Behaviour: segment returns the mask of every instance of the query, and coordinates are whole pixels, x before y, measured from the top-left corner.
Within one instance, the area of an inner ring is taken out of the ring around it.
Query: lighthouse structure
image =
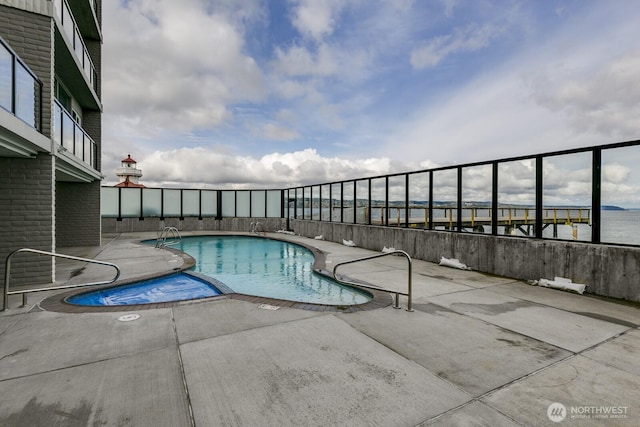
[[[116,174],[119,178],[120,182],[114,186],[116,187],[143,188],[145,188],[145,186],[139,183],[139,179],[142,175],[142,170],[137,168],[137,163],[130,155],[126,158],[121,161],[121,167],[116,170]]]

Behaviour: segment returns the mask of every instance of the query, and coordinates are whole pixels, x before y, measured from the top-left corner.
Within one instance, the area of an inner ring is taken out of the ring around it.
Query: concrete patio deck
[[[313,311],[282,307],[277,310],[262,309],[258,303],[226,297],[205,301],[178,303],[155,309],[90,313],[66,313],[42,309],[41,301],[57,296],[55,291],[30,294],[27,307],[20,307],[20,298],[12,295],[8,309],[0,314],[0,426],[327,426],[331,425],[374,426],[460,425],[465,426],[635,426],[640,425],[640,307],[531,285],[511,279],[413,261],[414,312],[400,310],[387,307],[350,313]],[[101,248],[75,248],[61,252],[113,262],[121,267],[123,280],[174,271],[189,260],[173,252],[140,245],[139,239],[155,238],[155,232],[104,236]],[[406,260],[396,256],[346,266],[340,271],[351,278],[402,291],[406,288]],[[278,238],[313,245],[326,253],[326,270],[341,261],[374,254],[366,250],[295,236],[271,235]],[[104,267],[65,262],[58,266],[58,275],[69,282],[91,281],[112,273]],[[120,316],[136,313],[140,319],[122,322]]]

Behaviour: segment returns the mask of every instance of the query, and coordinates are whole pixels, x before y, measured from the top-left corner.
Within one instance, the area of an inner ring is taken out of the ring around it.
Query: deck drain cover
[[[140,318],[140,315],[138,314],[129,314],[118,317],[118,320],[123,322],[127,322],[136,320]]]
[[[267,304],[262,304],[258,306],[258,308],[268,310],[277,310],[281,307],[277,306],[275,306]]]

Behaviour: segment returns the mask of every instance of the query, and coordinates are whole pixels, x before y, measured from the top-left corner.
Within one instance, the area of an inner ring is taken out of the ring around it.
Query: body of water
[[[602,210],[601,215],[601,239],[603,243],[640,245],[640,208],[631,210]],[[556,230],[557,239],[591,242],[591,224],[580,224],[568,225],[559,223]],[[305,218],[309,218],[327,220],[329,219],[330,212],[328,208],[317,209],[304,209]],[[404,209],[389,208],[389,222],[395,224],[399,214],[401,223],[404,221]],[[368,221],[366,208],[356,208],[356,223],[366,224]],[[354,208],[344,208],[343,213],[343,222],[354,222]],[[379,221],[385,209],[373,208],[369,211],[373,222]],[[543,232],[543,236],[550,239],[554,238],[554,225],[548,225]],[[411,209],[410,218],[419,218],[424,217],[424,209]],[[475,215],[479,217],[488,217],[490,213],[489,209],[478,209]],[[334,209],[332,221],[340,221],[340,209]],[[434,209],[434,215],[452,215],[447,211],[440,209]],[[534,208],[529,208],[530,219],[534,220],[535,213]],[[468,217],[470,214],[466,208],[463,212],[463,217]],[[522,236],[526,235],[517,229],[514,234]],[[490,227],[484,226],[484,233],[490,233]],[[499,227],[499,233],[505,234],[504,227]],[[302,209],[298,209],[298,216],[302,218]],[[522,216],[523,209],[517,209]],[[455,218],[455,208],[452,214]],[[442,226],[435,229],[445,229]],[[577,215],[573,211],[571,215]]]

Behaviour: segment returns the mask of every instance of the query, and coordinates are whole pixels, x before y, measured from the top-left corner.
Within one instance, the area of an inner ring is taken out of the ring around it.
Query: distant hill
[[[620,211],[627,210],[623,208],[618,206],[608,205],[602,205],[601,209],[604,210],[611,210]]]

